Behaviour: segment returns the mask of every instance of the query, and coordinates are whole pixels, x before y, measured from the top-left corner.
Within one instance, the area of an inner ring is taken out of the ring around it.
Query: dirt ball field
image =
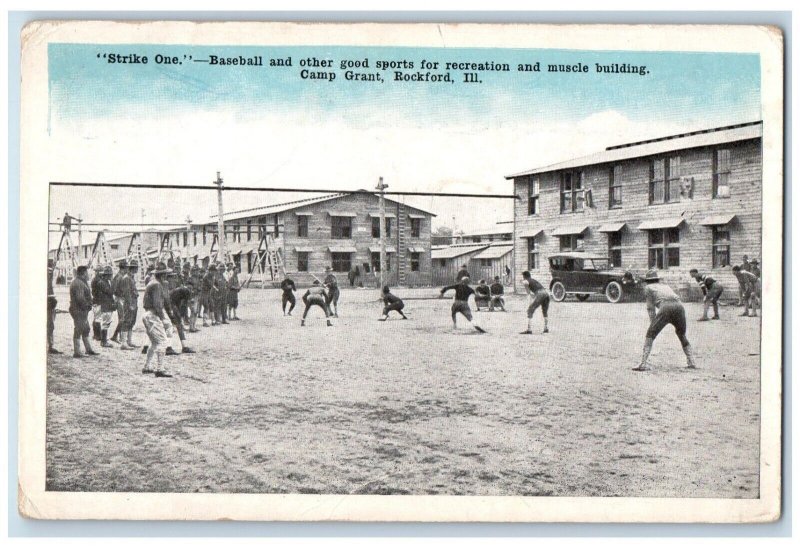
[[[479,335],[462,322],[454,333],[449,316],[450,300],[406,300],[409,321],[377,322],[381,307],[375,290],[343,290],[335,327],[327,327],[319,309],[312,309],[307,327],[300,327],[301,302],[291,318],[282,316],[278,290],[244,290],[240,297],[239,321],[187,335],[196,353],[165,358],[176,377],[162,380],[141,373],[145,357],[138,352],[95,347],[102,355],[78,360],[71,358],[72,321],[67,313],[56,316],[56,347],[66,353],[50,357],[48,366],[47,481],[48,490],[93,491],[514,495],[685,497],[757,497],[759,480],[759,320],[737,316],[741,310],[724,306],[721,321],[697,323],[702,306],[688,303],[689,339],[695,347],[699,370],[687,370],[679,342],[670,327],[656,340],[651,359],[653,372],[632,372],[639,359],[648,317],[643,303],[565,302],[550,305],[550,334],[543,334],[540,313],[535,318],[533,336],[518,335],[525,328],[524,297],[508,297],[508,312],[480,313],[476,318],[489,334]],[[434,296],[435,290],[398,290],[399,297]],[[147,341],[140,320],[133,338],[140,345]],[[68,295],[59,289],[59,310],[68,308]]]

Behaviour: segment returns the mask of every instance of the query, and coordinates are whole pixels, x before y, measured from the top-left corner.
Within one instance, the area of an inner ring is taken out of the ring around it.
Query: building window
[[[613,267],[622,267],[622,234],[620,230],[616,232],[608,232],[609,265]]]
[[[304,238],[308,237],[308,216],[297,216],[298,227],[297,232],[298,237]]]
[[[202,244],[205,245],[207,244],[207,228],[204,226],[202,229]]]
[[[372,252],[371,255],[371,259],[372,267],[374,272],[380,272],[381,270],[380,257],[380,253],[378,252]]]
[[[480,243],[482,240],[483,239],[479,236],[475,236],[477,237],[472,237],[471,240],[474,243]]]
[[[297,252],[297,268],[298,272],[308,272],[309,264],[309,252]]]
[[[566,213],[583,211],[585,196],[584,173],[580,171],[578,172],[565,172],[561,174],[561,181],[560,185],[561,195],[561,213]]]
[[[372,227],[371,230],[372,234],[372,238],[380,238],[380,218],[378,217],[372,217],[371,219],[371,223]]]
[[[679,155],[673,157],[657,159],[652,161],[650,168],[650,187],[649,198],[650,204],[655,204],[675,202],[680,200],[681,190],[680,180],[681,172],[681,164]]]
[[[119,248],[119,244],[109,244],[111,250],[118,250]]]
[[[560,251],[564,252],[568,251],[572,251],[583,250],[583,246],[584,242],[582,234],[572,235],[563,235],[559,237],[560,245]]]
[[[447,259],[438,259],[438,261],[439,267],[444,268],[446,268],[447,264]]]
[[[609,209],[622,207],[622,191],[621,166],[613,166],[609,171]]]
[[[392,219],[387,217],[386,219],[385,217],[385,223],[386,237],[391,239],[392,235]]]
[[[280,235],[280,227],[279,222],[278,215],[274,215],[273,226],[273,237],[277,239]]]
[[[730,234],[726,227],[722,226],[712,226],[712,242],[712,267],[715,268],[730,266]]]
[[[648,268],[663,269],[680,266],[680,236],[678,227],[668,229],[649,230],[649,247]]]
[[[492,265],[492,260],[490,259],[486,259],[482,258],[481,260],[480,258],[480,265],[481,267],[490,268]]]
[[[536,238],[527,238],[528,246],[528,270],[535,270],[539,268],[540,264],[540,257],[539,253],[540,249],[539,244]]]
[[[195,231],[192,232],[193,238],[193,245],[196,246],[197,246],[197,232]]]
[[[248,242],[251,241],[252,233],[252,220],[248,220],[247,222],[246,220],[246,238]]]
[[[729,177],[730,179],[731,166],[730,149],[718,149],[714,151],[713,164],[712,198],[729,198],[730,194]]]
[[[420,252],[412,252],[410,255],[410,267],[412,272],[420,272]]]
[[[351,253],[345,252],[331,252],[332,266],[332,270],[335,272],[349,272],[351,268]]]
[[[421,224],[422,219],[416,218],[410,218],[411,232],[411,238],[419,238],[421,234]]]
[[[331,216],[331,237],[334,239],[350,239],[352,234],[352,219],[349,217],[343,217]],[[350,270],[348,268],[345,272]]]
[[[537,215],[540,213],[539,208],[539,204],[540,182],[538,177],[531,179],[529,183],[529,192],[528,215]]]

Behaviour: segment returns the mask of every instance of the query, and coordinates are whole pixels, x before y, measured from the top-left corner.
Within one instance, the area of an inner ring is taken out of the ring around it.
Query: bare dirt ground
[[[448,300],[406,300],[410,321],[376,322],[381,308],[374,290],[342,290],[341,317],[328,329],[318,309],[312,311],[307,327],[300,328],[301,302],[292,317],[281,316],[278,291],[252,289],[241,292],[240,321],[189,335],[189,343],[199,353],[166,358],[176,378],[158,379],[140,373],[145,358],[139,352],[100,348],[101,356],[75,361],[71,356],[71,318],[59,313],[56,323],[56,347],[65,352],[48,363],[47,480],[48,490],[97,491],[515,495],[690,497],[758,497],[759,450],[759,321],[738,316],[739,309],[723,307],[721,321],[697,323],[701,305],[688,303],[689,331],[700,369],[686,371],[684,355],[670,327],[657,339],[651,359],[653,372],[635,373],[648,320],[643,303],[568,302],[551,304],[550,334],[541,334],[541,317],[537,314],[532,337],[517,334],[525,327],[524,298],[509,297],[508,312],[482,313],[477,317],[490,334],[480,335],[463,326],[452,332]],[[399,296],[434,296],[435,290],[397,290]],[[142,345],[147,339],[140,322],[133,338]],[[69,306],[62,289],[59,309]]]

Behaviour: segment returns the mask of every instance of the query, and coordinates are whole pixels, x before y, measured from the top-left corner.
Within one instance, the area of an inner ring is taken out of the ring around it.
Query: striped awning
[[[555,236],[578,235],[582,234],[587,230],[588,226],[584,225],[579,226],[565,227],[559,227],[553,230],[552,235]]]
[[[726,214],[724,215],[713,215],[705,218],[701,220],[699,224],[705,226],[713,226],[726,225],[733,221],[737,216],[734,214]]]
[[[357,251],[355,247],[351,245],[350,246],[344,245],[339,246],[329,246],[328,250],[333,253],[333,252],[338,253],[356,253]]]
[[[617,223],[611,223],[605,224],[599,227],[598,231],[605,233],[613,233],[621,231],[625,227],[626,223],[624,222],[619,222]]]
[[[524,231],[521,232],[520,237],[523,238],[534,238],[540,235],[544,232],[544,229],[538,228],[540,229],[535,229]]]
[[[638,230],[655,230],[660,229],[675,228],[685,221],[680,217],[676,217],[674,218],[669,218],[646,221],[639,225]]]
[[[385,249],[386,253],[396,253],[396,247],[387,245]],[[380,251],[380,246],[369,246],[369,248],[370,252],[375,253],[379,253]]]

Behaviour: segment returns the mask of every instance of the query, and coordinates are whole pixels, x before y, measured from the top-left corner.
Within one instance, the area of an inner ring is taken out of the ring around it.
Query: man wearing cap
[[[463,264],[460,269],[456,275],[456,283],[460,283],[461,280],[465,277],[469,278],[470,276],[469,272],[467,269],[467,265]]]
[[[742,264],[738,266],[741,271],[750,272],[751,268],[751,264],[748,258],[748,255],[743,255]],[[738,307],[744,304],[745,287],[740,281],[739,290],[739,298]]]
[[[111,281],[113,270],[111,266],[107,266],[100,270],[93,281],[92,293],[94,306],[94,319],[97,324],[102,347],[113,347],[108,341],[108,330],[111,324],[113,312],[116,308],[111,287]]]
[[[490,287],[486,283],[485,279],[481,279],[475,289],[475,298],[476,310],[480,310],[481,307],[490,308],[490,304],[491,292]]]
[[[227,302],[228,312],[227,316],[232,321],[236,321],[240,320],[237,315],[238,303],[238,297],[241,286],[238,275],[240,269],[233,263],[228,264],[228,276],[227,280],[228,286],[228,297]]]
[[[225,265],[221,263],[217,267],[216,284],[217,290],[215,304],[217,319],[217,324],[228,324],[227,315],[227,302],[229,290],[228,283],[225,276]]]
[[[70,285],[70,301],[69,312],[73,320],[74,325],[73,338],[74,358],[82,358],[83,354],[79,351],[81,338],[87,355],[97,355],[97,353],[93,350],[89,341],[89,336],[90,330],[88,318],[88,314],[92,309],[92,296],[88,281],[89,277],[87,266],[82,265],[77,268],[76,277]]]
[[[389,314],[391,311],[395,311],[401,315],[402,319],[406,320],[409,318],[403,313],[404,306],[404,302],[398,297],[392,294],[388,285],[382,288],[384,306],[382,316],[377,320],[384,321],[388,320]]]
[[[145,311],[143,318],[143,323],[150,342],[147,351],[146,363],[142,371],[143,374],[154,373],[156,377],[172,377],[163,364],[164,347],[169,339],[168,333],[171,329],[164,308],[164,304],[166,300],[164,282],[165,276],[169,271],[162,262],[152,272],[152,278],[146,287],[143,299],[143,307]],[[154,356],[157,362],[153,369],[153,360]]]
[[[55,268],[55,261],[52,259],[48,259],[47,286],[48,293],[47,298],[47,341],[49,354],[61,354],[61,352],[54,348],[54,327],[57,304],[58,302],[54,292],[53,279]]]
[[[111,341],[119,343],[118,337],[121,327],[120,328],[123,318],[123,311],[121,307],[122,306],[118,296],[117,290],[119,282],[122,277],[125,269],[127,271],[127,264],[125,260],[122,260],[118,265],[118,270],[111,280],[111,288],[116,311],[117,313],[117,323],[114,331],[110,339]]]
[[[92,295],[92,330],[93,340],[100,341],[101,339],[100,333],[101,329],[101,317],[100,305],[98,299],[98,294],[99,290],[98,285],[102,283],[103,277],[103,268],[95,269],[95,275],[91,280],[90,287]]]
[[[122,269],[123,275],[119,280],[117,285],[116,292],[117,300],[122,310],[119,319],[120,327],[119,338],[121,350],[129,350],[134,348],[132,340],[132,331],[135,325],[138,312],[138,290],[136,286],[135,278],[138,268],[138,263],[132,260],[125,269]]]
[[[490,293],[491,297],[490,302],[490,311],[494,311],[495,307],[499,307],[501,311],[505,312],[504,303],[504,287],[499,275],[494,277],[494,283],[490,287]]]
[[[309,311],[312,306],[317,306],[324,310],[326,321],[326,325],[330,327],[332,324],[330,318],[329,300],[326,289],[320,283],[320,281],[315,279],[311,288],[309,288],[303,296],[302,299],[305,305],[304,312],[301,321],[301,326],[305,326],[306,317]]]
[[[199,266],[195,264],[191,268],[189,278],[192,295],[189,304],[189,332],[194,333],[199,331],[196,326],[196,322],[200,311],[200,298],[201,278]]]
[[[326,275],[324,279],[324,284],[327,289],[327,305],[331,316],[338,318],[338,301],[340,294],[340,292],[337,279],[330,266],[326,266],[325,269]]]
[[[457,329],[457,314],[462,314],[478,333],[485,333],[485,330],[480,327],[474,320],[468,302],[470,295],[475,295],[475,291],[469,286],[469,276],[463,276],[458,284],[445,287],[440,290],[440,298],[444,297],[445,293],[450,290],[454,290],[455,294],[453,303],[451,307],[451,316],[453,324],[453,329]]]
[[[165,314],[169,322],[164,324],[166,339],[165,355],[175,355],[179,354],[171,347],[172,330],[172,326],[178,327],[180,320],[180,314],[178,310],[174,310],[172,306],[171,295],[171,291],[176,285],[175,279],[176,275],[175,271],[164,266],[165,275],[158,278],[152,278],[158,280],[162,287],[163,300],[162,305]],[[183,342],[182,325],[179,330],[179,341],[183,347]],[[149,345],[144,345],[142,349],[142,354],[146,354],[149,349]]]
[[[709,307],[713,305],[714,315],[712,319],[719,320],[719,307],[718,302],[723,292],[723,286],[713,278],[707,275],[701,275],[697,269],[692,269],[688,272],[699,284],[703,294],[703,316],[697,321],[709,321],[708,315]]]
[[[633,371],[647,371],[651,369],[647,362],[652,349],[654,340],[663,329],[670,324],[674,326],[676,334],[683,348],[687,361],[687,367],[691,369],[697,368],[692,349],[686,335],[686,319],[684,307],[676,293],[668,285],[661,283],[657,270],[649,270],[646,274],[644,280],[646,284],[645,288],[646,306],[651,322],[646,334],[641,363]]]
[[[210,314],[211,325],[216,325],[216,319],[214,314],[213,301],[213,292],[215,288],[215,279],[216,269],[215,265],[211,264],[203,276],[201,281],[200,300],[200,305],[202,309],[202,324],[204,328],[210,326],[207,322]]]

